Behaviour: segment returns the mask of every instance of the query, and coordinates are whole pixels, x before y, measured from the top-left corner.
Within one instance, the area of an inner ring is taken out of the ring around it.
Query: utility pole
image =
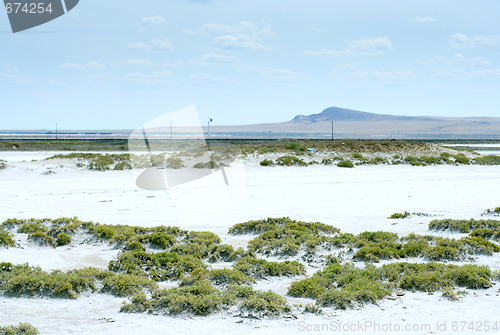
[[[332,120],[331,125],[331,138],[333,142],[334,139],[334,124]]]
[[[209,117],[208,120],[208,128],[207,135],[207,139],[210,139],[210,124],[213,120],[213,119]]]

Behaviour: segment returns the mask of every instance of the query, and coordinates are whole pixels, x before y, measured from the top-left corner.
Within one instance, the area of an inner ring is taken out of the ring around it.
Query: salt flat
[[[406,234],[412,232],[428,235],[427,224],[434,218],[452,218],[459,219],[480,218],[483,210],[499,206],[500,192],[500,166],[440,166],[414,167],[405,165],[393,166],[359,166],[353,169],[344,169],[332,166],[288,167],[260,167],[256,160],[237,160],[226,170],[230,185],[225,185],[220,171],[208,177],[165,191],[144,191],[135,186],[134,173],[129,171],[98,172],[77,168],[69,161],[38,161],[54,153],[2,153],[0,159],[7,160],[8,168],[0,171],[0,220],[11,218],[54,218],[67,216],[109,224],[121,224],[151,227],[156,225],[179,226],[185,229],[213,231],[221,236],[224,244],[245,245],[245,238],[227,235],[227,228],[237,223],[255,219],[286,216],[303,221],[317,221],[338,227],[344,232],[355,233],[380,230]],[[471,291],[459,302],[448,301],[439,294],[408,293],[403,297],[344,311],[326,309],[325,315],[300,314],[297,319],[241,320],[227,313],[208,317],[178,318],[118,313],[123,298],[104,295],[87,295],[74,300],[12,298],[0,297],[0,324],[31,323],[43,333],[80,333],[136,334],[145,332],[167,334],[220,334],[222,329],[227,333],[266,334],[282,332],[301,334],[318,323],[371,321],[386,324],[390,322],[404,324],[431,324],[432,330],[407,332],[418,334],[451,334],[451,322],[464,320],[497,321],[500,285],[485,290]],[[86,266],[103,266],[119,252],[106,246],[79,245],[69,248],[0,248],[0,261],[38,265],[47,270],[79,268]],[[479,257],[477,261],[496,270],[500,270],[500,258],[496,256]],[[430,216],[413,216],[409,219],[389,220],[388,215],[404,211],[424,213]],[[255,286],[287,292],[283,281],[273,281]],[[447,331],[437,331],[436,322],[449,321]],[[385,332],[367,329],[365,334]]]

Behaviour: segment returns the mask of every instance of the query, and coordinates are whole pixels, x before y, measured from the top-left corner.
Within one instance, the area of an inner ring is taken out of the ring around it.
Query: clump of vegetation
[[[6,162],[5,160],[0,160],[0,170],[5,169],[7,167]]]
[[[307,148],[303,145],[297,142],[291,142],[287,144],[287,149],[295,151],[296,153],[305,152]]]
[[[448,230],[454,232],[469,233],[473,230],[482,229],[491,229],[496,232],[500,232],[500,221],[496,220],[477,220],[473,219],[467,220],[462,220],[445,219],[441,220],[434,220],[430,222],[429,226],[429,230],[434,230],[438,231],[443,230]]]
[[[205,269],[206,267],[202,260],[191,255],[180,255],[174,252],[168,252],[150,253],[140,250],[131,250],[121,254],[116,261],[111,261],[108,266],[109,270],[116,272],[142,276],[146,276],[155,281],[162,281],[182,278],[197,269]]]
[[[58,246],[61,246],[70,244],[72,240],[72,237],[69,235],[63,232],[62,232],[57,235],[57,239],[56,242]]]
[[[463,154],[458,154],[453,156],[455,160],[456,163],[460,164],[469,165],[471,162],[469,158]]]
[[[355,303],[372,303],[385,297],[392,291],[398,289],[432,292],[439,290],[460,287],[466,287],[472,289],[479,289],[491,287],[492,274],[488,267],[468,264],[461,266],[436,263],[396,263],[388,264],[378,268],[368,265],[363,270],[350,263],[344,264],[334,263],[329,265],[309,278],[292,283],[288,290],[288,294],[295,297],[303,297],[316,299],[317,303],[324,306],[332,306],[343,309],[351,306]]]
[[[40,334],[38,330],[35,327],[28,323],[21,323],[18,325],[12,325],[8,326],[0,327],[0,335],[36,335]]]
[[[288,155],[286,156],[282,156],[277,159],[276,158],[275,164],[281,166],[308,166],[309,164],[303,160],[295,156],[292,156]]]
[[[494,155],[485,155],[487,156],[478,157],[473,159],[473,163],[475,164],[482,165],[500,165],[500,156]]]
[[[105,271],[93,268],[89,268],[78,270],[73,270],[66,272],[59,271],[47,272],[38,267],[32,267],[28,265],[14,265],[10,263],[0,263],[0,291],[4,294],[16,296],[39,296],[59,298],[71,298],[76,299],[81,292],[88,291],[94,292],[99,291],[98,287],[101,287],[100,292],[110,292],[119,296],[126,296],[134,294],[145,289],[150,290],[156,289],[156,283],[145,278],[133,275],[120,275],[110,271]]]
[[[500,207],[497,207],[492,209],[488,209],[481,215],[492,215],[496,216],[500,215]]]
[[[344,160],[340,161],[337,165],[337,167],[346,168],[354,168],[354,164],[349,160]]]
[[[285,298],[271,291],[264,292],[255,290],[248,286],[237,285],[233,284],[222,290],[215,287],[208,281],[201,280],[192,285],[169,289],[159,290],[153,293],[152,297],[148,299],[145,294],[139,294],[133,297],[131,303],[122,305],[121,311],[124,312],[163,314],[174,315],[185,313],[205,316],[233,306],[238,306],[243,311],[256,312],[263,315],[275,315],[286,311],[290,311],[290,307],[286,302]]]
[[[296,261],[274,262],[270,262],[262,259],[258,259],[249,256],[239,259],[233,266],[233,268],[240,271],[244,274],[250,277],[262,279],[271,276],[279,277],[280,276],[293,276],[305,274],[305,269],[304,265]]]
[[[166,161],[166,167],[172,169],[180,169],[185,167],[181,158],[179,158],[169,157]]]
[[[406,211],[403,213],[395,213],[388,217],[388,219],[402,219],[410,217],[412,214],[410,212]]]
[[[111,154],[89,153],[73,153],[69,154],[60,154],[52,156],[45,160],[64,159],[74,159],[78,160],[79,166],[83,166],[86,162],[88,169],[92,170],[101,171],[106,171],[112,169],[118,170],[122,170],[128,168],[132,168],[131,162],[130,160],[131,158],[129,154]]]
[[[10,232],[2,230],[0,230],[0,247],[4,246],[9,247],[15,247],[16,245],[15,240],[14,240],[12,235]]]
[[[260,235],[249,242],[248,247],[249,251],[263,254],[292,255],[297,254],[302,247],[308,252],[313,252],[318,247],[331,239],[331,235],[340,231],[337,228],[317,222],[308,223],[292,220],[288,218],[269,218],[264,220],[253,221],[237,224],[229,229],[229,234],[237,234],[260,233]]]
[[[361,160],[364,159],[363,155],[361,153],[355,152],[357,153],[353,153],[352,156],[355,159]]]
[[[268,159],[265,159],[261,161],[260,164],[262,166],[270,166],[274,165],[274,162],[273,161]]]

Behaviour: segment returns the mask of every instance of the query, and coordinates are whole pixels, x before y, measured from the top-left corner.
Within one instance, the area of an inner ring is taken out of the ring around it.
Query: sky
[[[57,122],[59,129],[133,129],[158,116],[189,106],[196,106],[201,120],[211,117],[214,125],[233,125],[288,121],[298,114],[314,114],[332,106],[383,114],[451,116],[500,116],[500,2],[496,0],[469,1],[429,0],[384,1],[368,0],[337,1],[333,0],[80,0],[79,4],[69,13],[51,22],[24,32],[12,34],[6,12],[0,12],[0,129],[54,129]]]

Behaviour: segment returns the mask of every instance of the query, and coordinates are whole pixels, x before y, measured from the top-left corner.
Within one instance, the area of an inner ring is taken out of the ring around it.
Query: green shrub
[[[351,161],[347,160],[342,160],[344,161],[340,161],[337,165],[337,167],[346,168],[354,168],[354,164]]]
[[[485,155],[487,156],[478,157],[473,159],[473,163],[480,165],[500,165],[500,156],[494,155]]]
[[[411,216],[411,213],[406,211],[403,213],[395,213],[388,217],[388,219],[400,219],[407,218]]]
[[[111,293],[118,296],[130,296],[136,294],[142,290],[147,289],[152,291],[157,288],[157,284],[147,278],[139,276],[127,274],[118,274],[116,275],[107,277],[103,280],[103,284],[102,291]]]
[[[302,248],[309,252],[313,252],[319,246],[329,241],[331,237],[325,234],[333,234],[339,231],[337,228],[317,222],[311,223],[307,223],[284,218],[274,219],[270,218],[265,220],[253,221],[237,224],[229,229],[229,234],[240,234],[260,232],[260,235],[249,242],[248,247],[248,251],[266,254],[294,255]]]
[[[266,159],[265,159],[261,161],[260,164],[262,166],[272,166],[274,164],[272,160]]]
[[[356,159],[360,160],[364,158],[362,154],[360,153],[353,153],[352,156],[355,160]]]
[[[171,157],[166,160],[166,167],[172,169],[180,169],[185,167],[181,158],[175,158]]]
[[[58,246],[61,246],[66,245],[71,243],[72,239],[73,238],[69,235],[63,232],[62,232],[57,235],[57,239],[56,242]]]
[[[56,247],[57,245],[55,240],[53,237],[46,234],[43,232],[39,231],[29,235],[28,238],[29,240],[34,242],[42,246],[47,246]]]
[[[302,152],[306,151],[307,148],[304,146],[297,142],[291,142],[287,145],[287,149],[294,150],[296,152]]]
[[[16,244],[13,238],[12,234],[7,231],[0,230],[0,247],[4,246],[11,247],[15,247],[16,245]]]
[[[40,334],[38,330],[30,324],[26,323],[19,323],[21,324],[15,326],[13,325],[2,327],[0,327],[0,335],[35,335]]]
[[[456,163],[468,165],[470,164],[470,159],[468,158],[463,154],[458,154],[453,156],[455,159]]]
[[[119,162],[114,166],[114,170],[120,170],[118,171],[125,170],[131,170],[133,168],[131,164],[127,162]]]
[[[274,262],[270,262],[262,259],[258,259],[248,256],[237,261],[233,266],[233,268],[240,271],[246,275],[255,278],[265,278],[268,276],[294,276],[302,274],[305,274],[305,269],[304,265],[296,261]]]
[[[278,158],[275,163],[276,165],[285,166],[306,166],[309,164],[307,163],[301,159],[295,156],[282,156]]]

